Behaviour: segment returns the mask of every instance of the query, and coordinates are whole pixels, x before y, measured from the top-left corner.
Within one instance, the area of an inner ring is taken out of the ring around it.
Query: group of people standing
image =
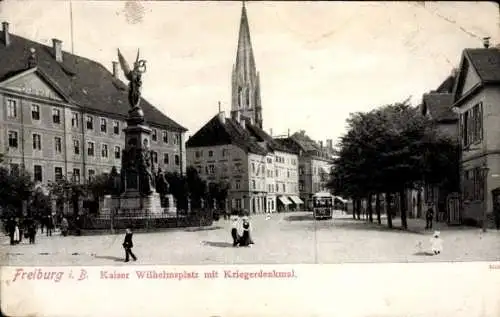
[[[28,217],[21,221],[19,218],[11,218],[7,221],[6,228],[7,233],[10,238],[10,244],[15,245],[21,243],[23,238],[29,239],[29,243],[34,245],[38,228],[40,228],[42,235],[45,230],[46,236],[51,236],[55,228],[55,224],[52,215],[48,215],[38,220],[32,217]],[[61,231],[62,235],[66,236],[68,232],[68,220],[64,216],[60,222]]]
[[[241,216],[232,216],[231,223],[231,235],[233,239],[233,247],[237,247],[242,246],[249,247],[254,243],[251,237],[251,225],[248,216],[239,217]]]

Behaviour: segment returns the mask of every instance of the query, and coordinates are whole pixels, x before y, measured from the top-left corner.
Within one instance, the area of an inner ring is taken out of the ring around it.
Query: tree
[[[4,209],[10,210],[9,212],[14,214],[17,216],[21,216],[22,212],[22,201],[28,201],[34,186],[34,183],[31,178],[31,175],[24,170],[20,170],[18,174],[14,174],[4,167],[0,167],[0,198],[0,206]]]
[[[192,208],[201,208],[202,200],[206,200],[208,192],[208,188],[206,182],[200,178],[200,177],[195,167],[189,166],[186,170],[186,182],[188,191],[190,196]]]
[[[420,186],[425,181],[436,183],[444,183],[451,187],[456,183],[458,172],[457,164],[450,164],[451,159],[454,163],[458,157],[457,147],[453,140],[444,138],[435,130],[430,121],[410,106],[409,99],[399,103],[378,108],[367,113],[355,113],[347,120],[348,126],[348,132],[341,138],[339,155],[332,174],[333,180],[329,185],[335,193],[354,199],[356,208],[359,213],[359,200],[365,197],[369,203],[370,214],[372,195],[385,194],[387,207],[392,194],[398,194],[400,201],[400,211],[403,228],[407,228],[406,209],[406,190]],[[388,226],[392,227],[391,213],[387,212]]]
[[[84,186],[71,180],[71,181],[64,177],[63,177],[55,181],[49,182],[48,186],[49,188],[50,194],[56,201],[59,211],[60,212],[66,202],[71,203],[73,210],[73,216],[77,217],[79,209],[79,201],[80,197],[84,196],[86,192]]]

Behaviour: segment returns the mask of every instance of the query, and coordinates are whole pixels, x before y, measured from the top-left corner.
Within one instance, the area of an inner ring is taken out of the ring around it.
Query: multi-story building
[[[442,136],[447,137],[453,140],[457,140],[458,136],[458,115],[452,111],[453,100],[453,96],[452,92],[456,78],[456,70],[454,69],[450,75],[441,83],[437,89],[423,95],[420,113],[430,119],[437,131]],[[410,216],[420,218],[425,217],[425,205],[432,203],[435,207],[436,221],[442,221],[453,220],[453,215],[447,215],[448,210],[447,199],[451,193],[450,189],[445,187],[426,184],[424,187],[425,190],[422,197],[422,189],[412,190],[408,203]]]
[[[459,130],[459,135],[461,143],[461,153],[463,208],[462,220],[466,221],[470,220],[478,224],[490,224],[494,218],[494,202],[499,202],[500,180],[500,131],[500,106],[500,73],[499,69],[500,59],[500,50],[496,47],[489,47],[489,43],[485,42],[485,48],[467,49],[463,51],[455,85],[453,91],[453,107],[460,113]],[[500,205],[496,205],[496,214],[500,217],[498,208]]]
[[[0,114],[0,152],[5,154],[5,160],[13,172],[23,167],[34,176],[35,181],[45,183],[67,176],[77,182],[83,182],[100,173],[108,173],[114,166],[120,169],[127,114],[129,107],[127,99],[127,87],[118,77],[118,62],[112,62],[112,73],[97,62],[62,51],[62,41],[54,39],[52,47],[47,46],[9,33],[9,24],[4,21],[0,45],[0,103],[2,107]],[[186,129],[165,115],[143,98],[141,103],[147,122],[153,130],[152,140],[153,160],[164,171],[176,171],[182,173],[185,169],[185,155],[184,136]]]
[[[239,209],[245,209],[253,213],[270,212],[283,209],[298,208],[302,202],[299,197],[298,190],[298,156],[295,151],[276,141],[262,129],[262,109],[260,95],[259,77],[257,72],[250,38],[250,34],[245,6],[242,7],[236,62],[232,72],[232,93],[231,114],[230,118],[226,118],[223,111],[209,121],[186,142],[188,164],[196,167],[200,173],[201,177],[210,182],[226,181],[230,184],[228,198],[228,208]]]
[[[303,130],[283,138],[279,138],[276,140],[299,153],[299,186],[300,198],[305,202],[307,208],[311,208],[310,204],[308,203],[315,193],[328,190],[327,185],[330,179],[330,174],[333,162],[333,147],[332,140],[328,139],[325,147],[322,141],[316,142],[307,136]]]

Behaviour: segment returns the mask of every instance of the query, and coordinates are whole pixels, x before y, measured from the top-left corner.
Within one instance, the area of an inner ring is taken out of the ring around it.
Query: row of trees
[[[17,216],[22,216],[23,203],[27,203],[27,213],[34,216],[48,215],[52,209],[52,199],[56,204],[61,211],[65,203],[71,204],[73,212],[79,211],[79,202],[83,196],[97,203],[104,195],[117,194],[121,192],[119,176],[115,167],[109,175],[102,174],[95,177],[88,183],[83,185],[63,177],[48,184],[47,188],[36,186],[31,175],[24,170],[14,173],[4,166],[0,166],[0,197],[4,197],[0,201],[0,206],[4,217]],[[169,184],[168,192],[173,195],[177,202],[177,209],[187,210],[189,199],[194,210],[203,207],[210,207],[223,208],[228,194],[229,186],[228,182],[218,182],[208,183],[200,178],[196,169],[188,166],[185,176],[178,173],[165,173],[165,178]],[[159,188],[160,195],[166,195],[167,188]],[[2,163],[2,156],[0,156],[0,163]]]
[[[411,106],[408,99],[402,102],[381,107],[366,113],[353,113],[347,121],[348,131],[340,140],[338,157],[335,162],[329,186],[335,194],[353,199],[354,205],[354,214],[359,214],[362,200],[366,200],[370,222],[373,221],[372,201],[375,196],[375,206],[378,222],[381,223],[381,197],[384,197],[386,206],[391,205],[390,197],[399,197],[399,204],[402,226],[407,229],[407,209],[406,190],[420,188],[426,183],[444,188],[451,192],[458,190],[459,178],[459,149],[456,141],[439,133],[429,119],[421,115],[417,109]],[[387,212],[388,227],[392,227],[392,213]]]

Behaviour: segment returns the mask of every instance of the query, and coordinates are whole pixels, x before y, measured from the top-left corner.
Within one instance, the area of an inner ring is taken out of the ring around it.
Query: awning
[[[348,201],[347,200],[342,198],[338,196],[334,196],[334,199],[338,200],[343,203],[347,203]]]
[[[291,196],[289,197],[291,201],[297,205],[304,204],[304,202],[297,196]]]
[[[291,201],[285,196],[279,196],[278,198],[283,205],[287,205],[291,204]]]
[[[330,174],[331,170],[331,168],[327,166],[321,166],[321,171],[322,169],[323,173],[328,174]]]

